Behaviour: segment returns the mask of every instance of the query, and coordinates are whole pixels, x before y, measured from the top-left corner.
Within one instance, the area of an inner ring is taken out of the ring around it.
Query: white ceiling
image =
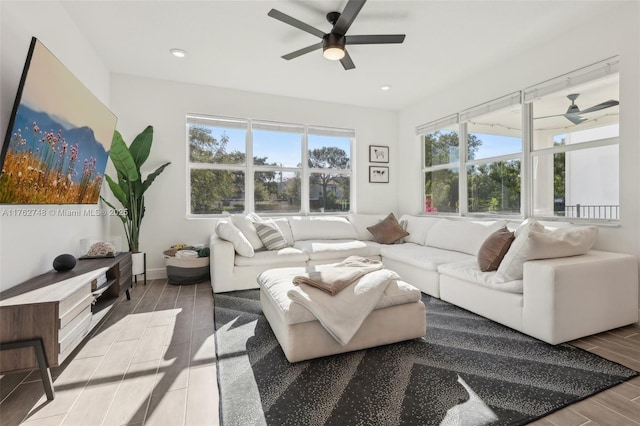
[[[357,68],[346,72],[339,63],[325,60],[319,50],[290,61],[282,60],[280,56],[320,41],[313,36],[267,16],[269,10],[274,7],[327,33],[331,28],[325,18],[326,12],[343,10],[347,0],[167,1],[62,1],[62,4],[111,72],[346,104],[397,110],[504,60],[510,56],[542,44],[614,7],[615,1],[435,1],[421,0],[407,1],[371,0],[366,3],[347,35],[406,33],[406,41],[400,45],[355,46],[347,47]],[[169,48],[180,48],[189,52],[187,58],[179,60],[169,54]],[[380,85],[392,85],[391,91],[380,91]]]

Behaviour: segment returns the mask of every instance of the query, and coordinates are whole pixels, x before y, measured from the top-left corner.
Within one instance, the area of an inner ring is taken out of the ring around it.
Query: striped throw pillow
[[[266,220],[259,222],[254,222],[257,233],[262,242],[268,250],[277,250],[285,248],[289,246],[283,234],[280,230],[276,223],[271,220]]]

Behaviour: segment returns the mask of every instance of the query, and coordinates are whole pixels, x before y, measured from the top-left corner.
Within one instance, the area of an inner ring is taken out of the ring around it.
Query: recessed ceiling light
[[[180,58],[184,58],[187,54],[188,53],[184,50],[176,48],[172,48],[171,50],[170,48],[170,53],[174,56]]]
[[[386,91],[390,90],[391,88],[391,86],[389,85],[384,85],[380,87],[381,90]]]

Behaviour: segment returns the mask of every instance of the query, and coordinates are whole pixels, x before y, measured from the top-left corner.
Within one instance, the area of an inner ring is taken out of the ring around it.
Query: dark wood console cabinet
[[[4,373],[42,367],[39,363],[35,352],[32,347],[15,347],[16,343],[41,339],[48,367],[58,366],[65,360],[114,305],[123,290],[128,294],[132,276],[131,265],[131,254],[127,252],[108,258],[78,260],[75,268],[71,271],[63,272],[50,271],[0,293],[0,356],[0,373]],[[98,278],[106,274],[107,281],[95,289]]]

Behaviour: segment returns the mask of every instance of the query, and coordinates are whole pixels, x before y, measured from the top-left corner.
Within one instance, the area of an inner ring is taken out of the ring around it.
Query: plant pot
[[[135,253],[131,253],[132,259],[132,275],[137,275],[144,274],[146,269],[146,253],[142,252],[137,252]]]

